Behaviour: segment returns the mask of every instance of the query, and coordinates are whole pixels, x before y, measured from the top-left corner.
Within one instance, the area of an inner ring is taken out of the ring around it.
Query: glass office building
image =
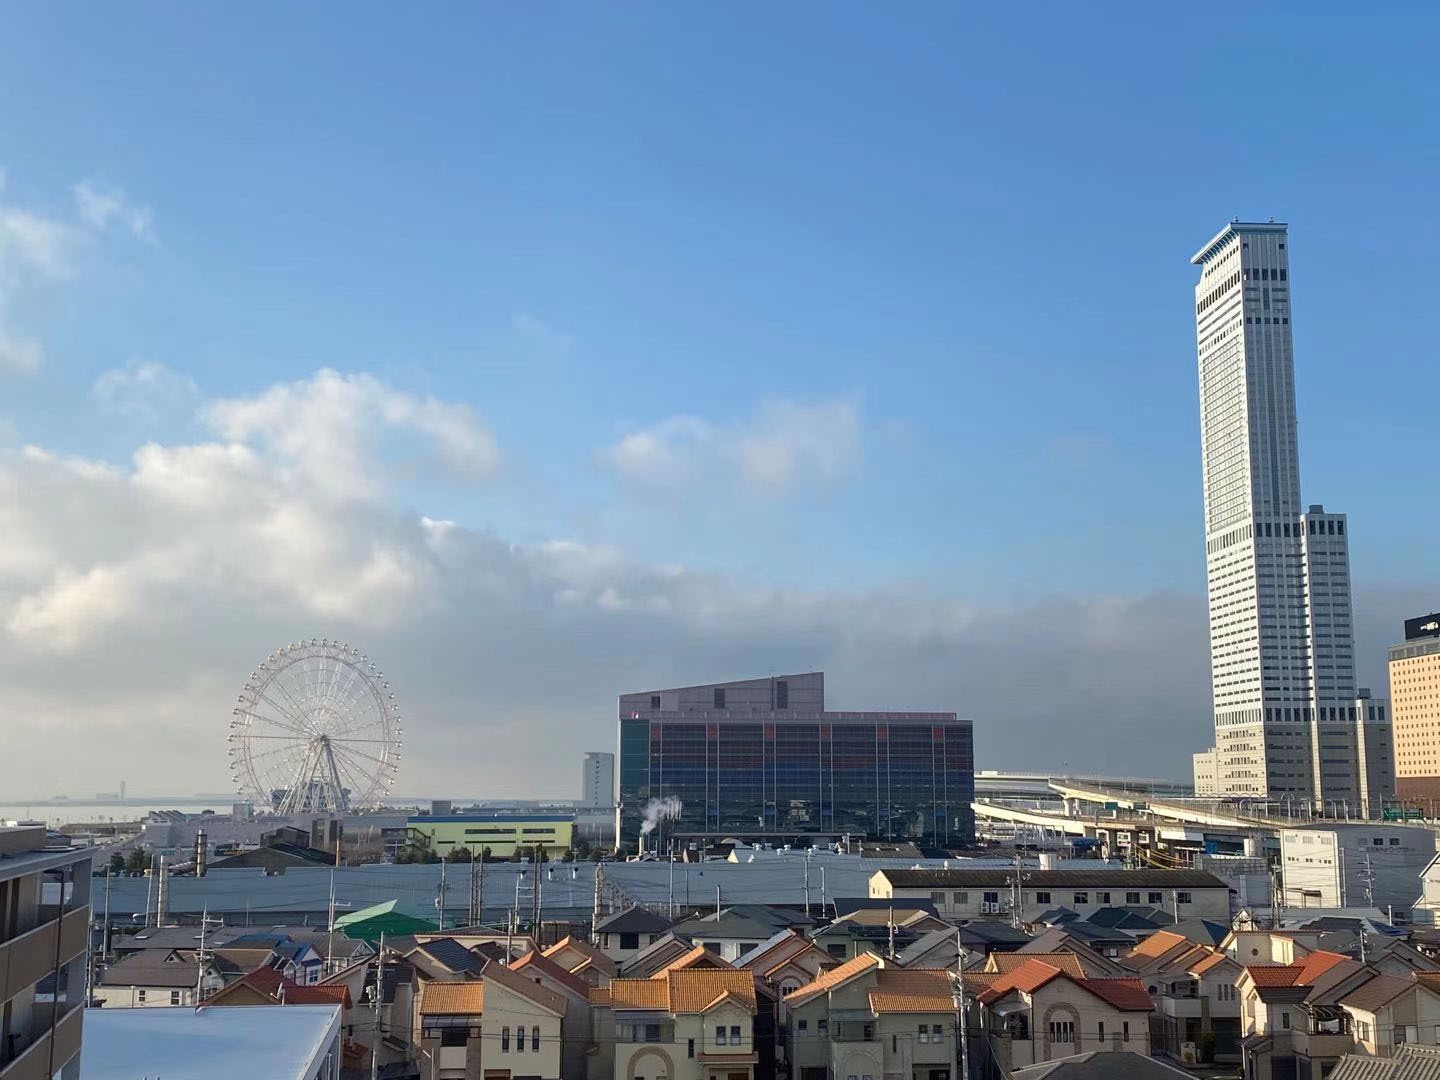
[[[824,709],[823,672],[623,695],[619,704],[619,768],[618,835],[622,848],[635,850],[647,815],[658,824],[647,846],[663,846],[672,837],[694,837],[791,840],[806,836],[893,839],[937,846],[960,846],[973,840],[973,725],[952,713],[880,712],[829,712]]]

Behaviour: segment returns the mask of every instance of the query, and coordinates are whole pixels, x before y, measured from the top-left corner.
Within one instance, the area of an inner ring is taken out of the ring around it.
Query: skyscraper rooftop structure
[[[1247,223],[1236,220],[1223,227],[1190,261],[1202,270],[1195,292],[1215,747],[1196,758],[1196,782],[1220,794],[1376,805],[1393,794],[1393,754],[1389,745],[1384,703],[1359,695],[1355,686],[1347,518],[1317,505],[1301,510],[1294,372],[1288,228],[1283,222]],[[1383,758],[1391,778],[1388,792],[1360,782],[1356,771],[1372,776]]]
[[[671,838],[730,837],[783,841],[804,836],[911,839],[945,847],[968,843],[973,835],[973,724],[951,712],[827,712],[823,672],[813,672],[626,694],[619,698],[619,767],[618,844],[633,849],[645,834],[651,847],[663,847]]]

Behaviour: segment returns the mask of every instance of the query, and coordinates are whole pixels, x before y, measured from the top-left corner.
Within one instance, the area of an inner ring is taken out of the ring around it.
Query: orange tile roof
[[[443,982],[430,980],[422,983],[419,1011],[420,1015],[482,1015],[484,1010],[484,981]]]
[[[556,956],[568,950],[583,956],[585,960],[568,968],[572,973],[588,965],[596,968],[607,975],[615,975],[616,965],[613,960],[592,944],[574,936],[567,936],[544,950],[542,955],[553,960]]]
[[[590,988],[588,983],[539,951],[531,950],[509,965],[509,970],[513,972],[529,972],[527,978],[533,978],[534,974],[543,973],[580,996],[587,996]]]
[[[322,986],[318,985],[288,985],[283,990],[283,1001],[288,1005],[315,1004],[319,1005],[332,1004],[339,1005],[346,1009],[352,1007],[348,987],[341,985]]]
[[[728,968],[732,966],[716,954],[702,945],[698,945],[670,961],[651,976],[652,979],[664,979],[668,972],[684,970],[699,967]]]
[[[1057,968],[1044,962],[1027,958],[1026,962],[1021,964],[1010,972],[1004,973],[980,995],[982,1001],[992,1001],[1015,989],[1027,993],[1032,993],[1053,979],[1064,974]]]
[[[1113,1007],[1122,1011],[1152,1011],[1153,1002],[1141,981],[1137,978],[1091,978],[1078,980],[1076,984],[1105,1001]]]
[[[1187,969],[1192,975],[1202,975],[1230,959],[1225,953],[1215,949],[1204,949],[1204,955],[1192,961]]]
[[[616,979],[611,981],[609,988],[610,1004],[616,1009],[668,1010],[668,982],[645,979]]]
[[[1300,972],[1295,981],[1295,985],[1311,985],[1322,975],[1338,964],[1348,962],[1350,958],[1338,953],[1322,950],[1307,955],[1299,964]]]
[[[1084,978],[1087,974],[1077,955],[1069,952],[1058,952],[1054,953],[991,953],[987,959],[986,968],[1002,974],[1007,974],[1033,959],[1056,968],[1074,978]]]
[[[712,1006],[723,996],[730,995],[752,1010],[756,1009],[755,980],[752,972],[728,968],[721,969],[695,969],[670,972],[668,976],[670,1011],[678,1013],[703,1012]]]
[[[1178,945],[1189,944],[1189,939],[1177,933],[1161,930],[1141,941],[1130,952],[1127,957],[1143,957],[1149,959],[1157,959]]]
[[[955,1007],[949,972],[941,969],[918,969],[908,970],[885,968],[876,973],[877,983],[868,993],[871,1011],[878,1015],[884,1013],[953,1013]]]
[[[1244,970],[1257,988],[1276,988],[1294,986],[1300,969],[1297,965],[1260,965],[1258,966],[1246,966]]]
[[[787,1004],[793,1007],[822,993],[880,964],[880,958],[871,953],[864,953],[847,962],[822,973],[811,982],[801,986],[786,997]]]

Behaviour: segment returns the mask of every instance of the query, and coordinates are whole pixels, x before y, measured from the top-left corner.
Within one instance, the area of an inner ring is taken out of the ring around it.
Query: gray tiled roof
[[[1183,1077],[1190,1078],[1191,1074],[1167,1063],[1132,1052],[1095,1051],[1016,1069],[1011,1074],[1014,1080],[1140,1080],[1178,1080]]]
[[[1188,870],[1124,869],[1058,869],[1054,870],[1026,870],[1025,883],[1028,889],[1069,888],[1125,890],[1130,889],[1165,889],[1228,888],[1223,881],[1208,872]],[[1007,886],[1014,882],[1014,869],[995,867],[978,869],[886,869],[882,871],[894,888],[933,888]]]

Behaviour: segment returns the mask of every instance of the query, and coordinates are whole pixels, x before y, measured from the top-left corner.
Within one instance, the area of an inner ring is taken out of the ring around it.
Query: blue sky
[[[816,4],[704,9],[655,4],[276,7],[158,4],[146,8],[26,6],[10,10],[0,44],[0,202],[58,221],[75,221],[73,186],[82,181],[151,216],[138,231],[118,211],[76,247],[64,279],[14,278],[4,293],[6,325],[45,349],[39,371],[0,377],[0,441],[124,465],[143,442],[184,447],[216,437],[206,402],[250,399],[324,369],[371,376],[395,393],[469,407],[504,462],[476,484],[432,468],[404,431],[378,435],[389,512],[435,516],[518,546],[559,539],[746,582],[811,590],[915,589],[1002,611],[1063,598],[1193,596],[1203,591],[1190,254],[1233,215],[1291,222],[1304,497],[1351,513],[1357,590],[1382,589],[1416,610],[1436,606],[1439,506],[1406,466],[1433,456],[1437,276],[1436,16],[1420,8],[1357,20],[1293,6],[1095,12]],[[690,484],[644,484],[615,465],[619,439],[650,431],[688,453]],[[757,491],[726,447],[789,439],[794,419],[817,428],[785,451],[795,475]],[[142,408],[104,409],[93,388],[105,372],[161,364],[174,379]],[[778,667],[799,666],[811,653],[779,648]],[[894,689],[854,681],[856,696]]]

